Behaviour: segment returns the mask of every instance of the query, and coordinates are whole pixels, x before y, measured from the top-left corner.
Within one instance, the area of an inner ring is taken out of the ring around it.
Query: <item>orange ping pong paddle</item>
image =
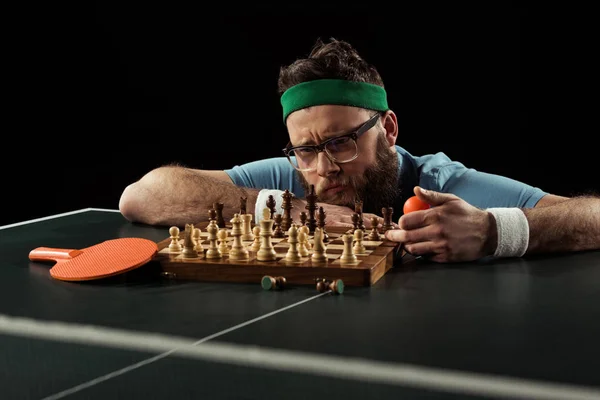
[[[81,281],[99,279],[115,275],[132,270],[149,262],[158,251],[157,244],[150,240],[139,238],[119,238],[102,242],[83,249],[74,249],[39,247],[30,251],[29,256],[30,261],[56,261],[49,274],[56,279],[68,281]]]

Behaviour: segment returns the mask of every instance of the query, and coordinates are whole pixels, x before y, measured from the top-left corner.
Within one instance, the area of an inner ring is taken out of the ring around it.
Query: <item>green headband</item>
[[[283,117],[284,125],[288,116],[293,112],[303,108],[318,105],[343,105],[352,106],[379,111],[387,111],[388,108],[386,92],[384,88],[375,84],[337,79],[321,79],[304,82],[293,86],[284,92],[280,100],[283,110]]]

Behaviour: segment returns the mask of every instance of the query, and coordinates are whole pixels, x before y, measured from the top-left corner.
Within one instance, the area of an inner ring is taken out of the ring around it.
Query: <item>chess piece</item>
[[[171,252],[180,252],[182,249],[181,243],[180,245],[179,240],[180,229],[176,226],[172,226],[169,230],[171,242],[170,241],[169,250]]]
[[[273,234],[273,238],[284,238],[285,234],[282,228],[282,215],[278,213],[274,215],[274,224],[275,228]]]
[[[250,246],[250,250],[254,252],[258,252],[260,248],[260,243],[261,237],[260,235],[261,229],[259,225],[257,225],[253,227],[253,231],[254,239],[252,245]]]
[[[276,202],[273,196],[274,195],[269,195],[267,201],[266,200],[266,205],[267,207],[270,211],[269,219],[273,219],[276,212]]]
[[[209,246],[206,252],[205,257],[208,259],[217,259],[222,257],[222,253],[219,250],[217,243],[218,239],[219,239],[218,234],[219,228],[216,222],[216,219],[212,219],[206,229],[208,233]],[[226,235],[227,231],[223,229]]]
[[[393,209],[392,207],[383,207],[382,209],[383,221],[382,228],[382,232],[380,233],[384,233],[388,230],[393,229],[392,221]]]
[[[298,245],[298,230],[295,224],[292,223],[291,227],[288,230],[288,241],[289,247],[285,257],[286,261],[297,262],[302,261],[301,256],[299,252]]]
[[[310,250],[312,246],[311,245],[309,241],[309,230],[308,226],[304,225],[298,228],[299,233],[302,232],[304,232],[305,233],[304,240],[299,242],[307,248],[307,250]]]
[[[353,234],[358,228],[359,230],[360,223],[360,219],[359,214],[355,212],[355,213],[352,214],[351,218],[353,225],[353,227],[351,231]]]
[[[195,245],[195,250],[200,254],[201,252],[202,254],[204,249],[202,243],[201,233],[201,229],[199,228],[194,228],[193,231],[193,237]]]
[[[194,229],[192,224],[186,224],[185,234],[184,239],[182,255],[186,258],[193,258],[198,257],[198,252],[195,250],[196,244],[193,237],[193,231]]]
[[[328,288],[335,294],[343,294],[345,286],[343,280],[341,279],[336,279],[329,283]]]
[[[355,229],[361,229],[364,231],[366,228],[364,224],[363,217],[363,201],[359,200],[355,200],[355,211],[358,215],[357,228]]]
[[[315,228],[314,237],[313,252],[311,256],[311,260],[315,262],[322,262],[327,261],[326,250],[323,239],[323,231],[320,227]]]
[[[243,215],[247,214],[247,197],[240,196],[240,212],[239,210],[240,215]]]
[[[227,228],[222,228],[217,231],[218,244],[218,248],[221,254],[221,255],[225,255],[229,253],[229,248],[227,242],[228,233],[226,229]]]
[[[285,277],[281,276],[274,277],[270,276],[267,275],[262,278],[261,283],[261,287],[265,290],[280,290],[284,288],[285,288],[287,282]]]
[[[306,223],[309,229],[309,233],[314,233],[314,231],[317,226],[315,214],[316,214],[317,206],[316,201],[317,203],[317,196],[315,192],[315,187],[311,183],[309,194],[306,196],[307,200],[307,204],[305,207],[308,211],[308,219]]]
[[[213,202],[213,208],[215,209],[216,213],[216,222],[219,228],[226,228],[226,225],[224,220],[223,213],[224,203],[215,202],[214,204]]]
[[[338,294],[342,294],[344,290],[344,282],[340,279],[336,279],[332,281],[327,280],[323,279],[317,281],[316,287],[318,292],[323,293],[329,290],[333,293]]]
[[[299,229],[298,234],[298,251],[300,256],[303,257],[308,257],[310,253],[309,252],[307,247],[306,244],[308,241],[307,235],[306,235],[305,231]]]
[[[253,214],[244,214],[243,215],[239,215],[242,221],[242,237],[241,235],[242,240],[246,241],[250,241],[254,239],[251,228]]]
[[[274,221],[266,217],[270,216],[270,208],[263,208],[263,218],[260,222],[260,236],[261,240],[259,249],[257,255],[257,260],[262,261],[272,261],[276,260],[276,252],[272,244],[271,239],[273,235],[273,230],[272,226]]]
[[[340,257],[340,263],[356,263],[358,260],[356,256],[353,251],[353,242],[354,238],[353,234],[346,233],[342,235],[342,239],[344,243],[342,254]]]
[[[185,237],[185,233],[186,235],[189,230],[190,232],[190,229],[194,227],[193,226],[192,224],[185,224],[184,231],[184,239]]]
[[[300,227],[305,226],[307,221],[308,216],[307,216],[306,212],[302,211],[300,214]]]
[[[267,207],[262,209],[262,219],[265,220],[272,219],[270,218],[271,212],[271,210]]]
[[[365,232],[361,229],[357,229],[354,233],[354,241],[353,252],[356,254],[366,254],[366,248],[363,243],[364,233]]]
[[[378,241],[380,240],[380,236],[378,231],[379,219],[376,217],[372,217],[371,220],[372,229],[368,236],[367,235],[368,240],[373,241]]]
[[[323,207],[321,206],[318,211],[317,222],[317,227],[321,228],[322,232],[323,242],[326,243],[329,241],[329,237],[327,233],[325,228],[326,224],[326,213]]]
[[[327,289],[327,284],[328,282],[324,279],[317,279],[316,288],[318,292],[322,293],[326,291]]]
[[[209,208],[208,211],[208,220],[210,224],[210,221],[214,220],[216,221],[217,214],[215,209],[213,208]]]
[[[281,225],[281,229],[284,231],[290,230],[289,229],[293,223],[293,220],[291,216],[291,211],[293,207],[291,200],[292,200],[293,195],[287,188],[282,195],[281,195],[283,199],[282,206],[283,211]]]
[[[235,213],[233,218],[229,221],[232,225],[231,236],[233,236],[233,243],[229,252],[229,258],[232,260],[245,260],[249,258],[249,253],[242,241],[242,236],[243,232],[241,227],[242,221],[239,214]]]

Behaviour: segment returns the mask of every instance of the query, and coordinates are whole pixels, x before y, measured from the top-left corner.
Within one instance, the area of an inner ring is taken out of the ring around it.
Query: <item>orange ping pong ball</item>
[[[414,211],[429,209],[430,205],[422,201],[416,196],[411,196],[405,203],[403,209],[404,214],[407,214]]]

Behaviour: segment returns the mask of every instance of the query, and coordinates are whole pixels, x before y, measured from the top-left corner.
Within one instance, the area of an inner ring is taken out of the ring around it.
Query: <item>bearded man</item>
[[[314,186],[319,206],[323,207],[327,216],[326,226],[352,226],[355,201],[363,201],[363,222],[370,229],[370,217],[381,216],[383,207],[393,207],[395,229],[384,232],[387,239],[399,242],[413,255],[422,255],[439,262],[472,261],[488,256],[503,257],[519,257],[529,254],[600,249],[600,198],[589,196],[569,198],[550,194],[536,187],[505,177],[478,171],[449,158],[443,153],[415,156],[397,144],[398,134],[397,116],[388,106],[386,90],[377,69],[365,61],[349,43],[332,39],[328,44],[319,40],[308,57],[299,59],[280,70],[278,85],[285,124],[290,138],[281,156],[252,162],[225,170],[202,170],[173,165],[156,168],[125,188],[120,200],[120,211],[129,221],[166,226],[202,222],[208,219],[207,211],[215,202],[224,203],[223,214],[227,220],[239,211],[239,199],[244,196],[258,223],[269,196],[275,198],[277,209],[281,209],[283,191],[294,193],[292,218],[299,222],[299,213],[304,210],[309,187]],[[403,204],[411,196],[416,196],[431,208],[403,215]]]

